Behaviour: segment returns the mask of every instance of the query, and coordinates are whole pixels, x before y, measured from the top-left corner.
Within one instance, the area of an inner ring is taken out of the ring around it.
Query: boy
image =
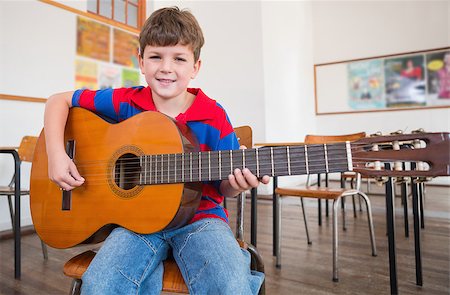
[[[197,137],[202,150],[226,150],[238,148],[236,136],[224,110],[200,90],[187,88],[190,80],[195,78],[200,68],[200,51],[204,41],[201,29],[193,15],[189,12],[174,7],[158,9],[147,20],[140,34],[140,68],[146,79],[149,87],[140,87],[102,90],[98,91],[80,90],[58,94],[50,97],[47,103],[44,120],[50,179],[64,190],[70,190],[83,185],[84,179],[78,172],[76,166],[64,152],[63,135],[69,108],[75,106],[86,108],[113,121],[119,122],[143,111],[158,111],[188,125]],[[170,246],[173,250],[173,255],[178,264],[191,294],[257,294],[264,274],[249,272],[249,253],[240,249],[228,225],[226,210],[219,205],[225,196],[235,196],[241,192],[258,185],[259,181],[248,169],[236,170],[225,181],[202,184],[202,199],[193,220],[182,228],[144,235],[131,232],[123,228],[116,228],[109,236],[83,276],[82,294],[160,294],[162,286],[163,261],[167,256]],[[261,182],[268,183],[268,176],[264,176]]]

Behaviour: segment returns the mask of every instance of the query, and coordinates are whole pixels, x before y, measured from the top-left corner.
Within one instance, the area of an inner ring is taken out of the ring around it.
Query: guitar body
[[[136,182],[130,183],[120,175],[117,163],[122,158],[129,159],[137,156],[173,153],[181,153],[192,147],[184,142],[184,138],[173,121],[164,115],[156,112],[144,112],[117,124],[110,124],[89,111],[78,108],[71,108],[65,131],[65,144],[72,145],[74,162],[85,181],[83,185],[69,192],[64,192],[48,178],[48,165],[44,131],[40,135],[35,152],[32,168],[30,186],[30,207],[35,228],[38,234],[45,243],[56,248],[67,248],[83,243],[93,243],[103,241],[113,228],[119,225],[138,233],[153,233],[165,229],[179,227],[188,222],[193,217],[200,201],[201,187],[199,183],[179,184],[138,185],[138,174]]]

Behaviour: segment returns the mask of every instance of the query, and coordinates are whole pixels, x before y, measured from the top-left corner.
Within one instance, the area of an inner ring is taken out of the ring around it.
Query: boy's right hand
[[[55,154],[49,157],[48,166],[48,174],[49,178],[63,190],[69,191],[75,188],[80,186],[84,183],[85,179],[80,175],[74,163],[66,153],[62,153],[60,154]]]

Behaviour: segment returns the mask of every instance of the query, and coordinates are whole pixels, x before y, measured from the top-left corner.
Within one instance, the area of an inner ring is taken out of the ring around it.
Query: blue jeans
[[[211,218],[201,220],[178,229],[163,231],[157,233],[144,235],[135,233],[120,227],[115,229],[105,241],[101,248],[82,277],[82,294],[108,295],[113,294],[160,294],[162,288],[163,266],[163,260],[167,258],[169,249],[173,249],[173,256],[179,267],[189,290],[190,294],[257,294],[264,279],[264,274],[250,270],[250,255],[247,251],[240,248],[228,224],[219,219]]]

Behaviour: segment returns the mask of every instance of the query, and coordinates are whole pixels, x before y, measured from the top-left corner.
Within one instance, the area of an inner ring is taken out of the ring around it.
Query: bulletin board
[[[314,65],[315,97],[315,109],[317,115],[340,114],[344,113],[367,112],[390,111],[435,108],[450,108],[450,47],[441,48],[350,60],[319,64]]]
[[[84,18],[77,16],[77,55],[75,61],[75,88],[97,89],[128,87],[140,85],[140,76],[138,60],[138,52],[139,46],[138,35],[114,28],[109,25],[102,24],[94,20]]]

